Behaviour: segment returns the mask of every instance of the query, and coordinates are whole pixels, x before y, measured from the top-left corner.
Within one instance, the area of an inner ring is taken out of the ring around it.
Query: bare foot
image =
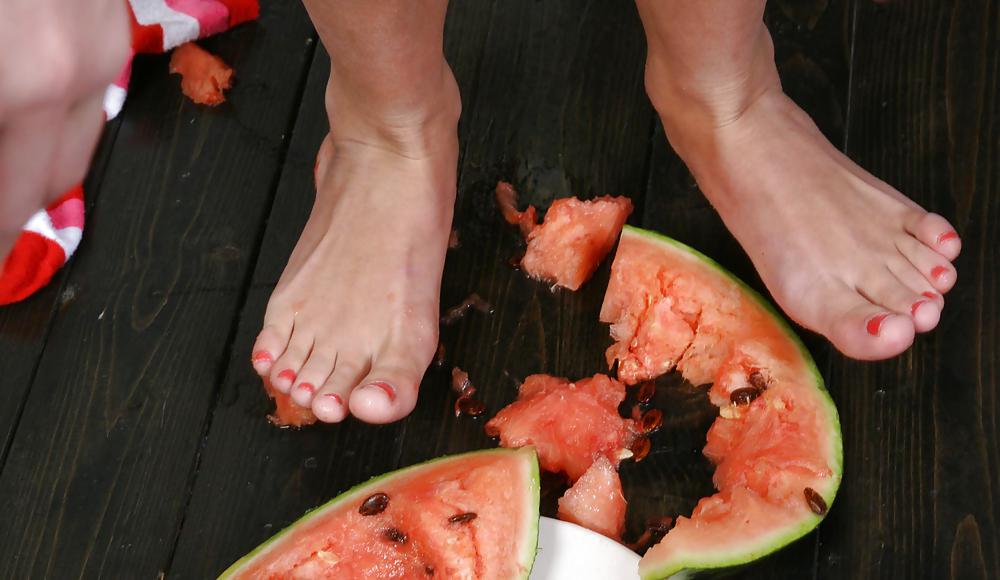
[[[701,78],[678,91],[677,79],[670,79],[652,53],[647,66],[647,89],[663,121],[669,140],[691,169],[699,185],[749,255],[771,293],[786,313],[798,323],[827,337],[841,352],[856,359],[882,359],[897,355],[910,346],[916,332],[928,332],[938,324],[946,293],[956,282],[956,272],[951,263],[958,255],[962,244],[953,227],[943,217],[928,212],[851,161],[827,141],[809,117],[780,90],[769,36],[764,31],[751,67],[741,79],[714,79],[703,70]]]
[[[340,422],[350,413],[365,422],[384,423],[401,419],[415,407],[419,383],[437,348],[440,284],[451,225],[456,184],[458,97],[456,86],[451,100],[445,99],[442,113],[401,132],[399,124],[371,133],[376,138],[337,140],[328,135],[320,151],[317,166],[317,194],[312,213],[267,306],[263,328],[253,348],[253,367],[279,390],[290,394],[296,403],[310,407],[321,421]]]

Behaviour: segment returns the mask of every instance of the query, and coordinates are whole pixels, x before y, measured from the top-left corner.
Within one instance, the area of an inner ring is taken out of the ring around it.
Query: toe
[[[900,260],[891,262],[889,268],[899,281],[912,291],[914,295],[920,295],[909,309],[917,332],[926,332],[936,327],[939,321],[944,305],[944,297],[932,287],[927,279],[906,260],[901,258]]]
[[[859,293],[875,305],[882,306],[888,311],[901,315],[910,317],[913,321],[914,329],[918,332],[925,332],[934,328],[938,323],[940,316],[940,308],[935,300],[916,291],[896,276],[891,266],[883,270],[879,270],[869,275],[858,289]]]
[[[398,420],[410,413],[415,406],[420,382],[429,362],[429,357],[426,362],[411,358],[412,353],[405,350],[394,349],[376,359],[371,370],[351,394],[349,402],[351,414],[366,422],[380,424]]]
[[[312,399],[312,410],[319,420],[330,423],[335,423],[343,421],[349,413],[348,403],[351,392],[368,372],[370,366],[368,358],[360,355],[340,353],[337,358],[333,371]]]
[[[909,233],[926,246],[939,254],[949,261],[955,260],[961,251],[961,240],[954,227],[944,218],[937,214],[915,212],[907,222],[905,228]]]
[[[334,366],[334,357],[330,349],[322,348],[317,344],[313,348],[308,358],[297,375],[296,380],[290,392],[292,398],[295,403],[303,407],[310,407],[317,390],[324,385],[332,373]]]
[[[921,273],[934,290],[940,293],[946,293],[953,287],[957,280],[957,272],[954,266],[943,256],[912,237],[903,237],[897,244],[897,248],[916,270]]]
[[[841,352],[850,357],[862,360],[877,360],[889,358],[902,352],[912,344],[916,332],[908,310],[903,315],[883,305],[874,303],[857,291],[844,285],[828,289],[826,296],[822,298],[827,314],[817,330],[824,334]]]
[[[270,378],[272,386],[281,392],[288,394],[296,380],[300,371],[312,348],[313,341],[312,336],[304,336],[305,332],[293,332],[292,336],[284,353],[273,363],[270,373]]]
[[[254,370],[262,377],[266,376],[271,372],[274,360],[285,351],[291,332],[291,324],[286,327],[275,322],[264,327],[258,335],[252,350],[251,361]]]

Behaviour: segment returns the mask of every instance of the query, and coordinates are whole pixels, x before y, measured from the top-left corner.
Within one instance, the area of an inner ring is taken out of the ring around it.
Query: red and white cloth
[[[83,187],[78,185],[30,218],[4,263],[0,279],[0,305],[23,300],[45,285],[70,257],[79,245],[84,224]],[[132,34],[132,53],[163,53],[181,44],[227,30],[241,23],[258,18],[258,0],[128,0]],[[131,71],[132,55],[121,74],[105,91],[104,109],[107,120],[114,118],[121,110],[125,100]]]

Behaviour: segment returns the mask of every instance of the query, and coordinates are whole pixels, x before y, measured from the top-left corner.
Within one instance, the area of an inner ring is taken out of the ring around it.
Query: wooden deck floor
[[[311,204],[311,168],[325,125],[321,94],[329,62],[296,0],[267,0],[260,21],[204,43],[235,66],[239,78],[227,104],[210,110],[184,100],[162,57],[139,60],[125,111],[107,130],[87,185],[88,223],[80,252],[49,287],[24,303],[0,309],[0,578],[208,578],[308,509],[369,476],[437,455],[490,445],[477,422],[451,417],[447,369],[428,371],[416,412],[405,421],[382,428],[350,423],[295,432],[275,430],[263,418],[269,407],[247,360],[263,309]],[[744,573],[745,578],[1000,578],[999,444],[1000,304],[1000,6],[997,2],[774,0],[768,10],[784,83],[839,148],[957,226],[966,244],[940,328],[900,358],[874,365],[847,360],[814,336],[806,337],[842,414],[846,476],[837,503],[818,532]],[[513,180],[538,204],[569,194],[628,194],[638,206],[631,222],[665,232],[701,249],[753,283],[753,270],[667,144],[642,87],[644,42],[635,8],[628,2],[453,1],[445,48],[463,90],[464,110],[457,221],[463,245],[448,256],[442,303],[448,307],[475,290],[498,307],[494,316],[472,316],[442,332],[449,359],[470,372],[492,413],[514,397],[514,379],[534,371],[579,377],[601,370],[607,331],[596,321],[608,265],[580,293],[552,293],[506,267],[516,234],[501,226],[489,192],[500,177]],[[709,465],[698,454],[712,411],[678,390],[663,396],[667,423],[647,461],[623,468],[632,531],[649,515],[683,513],[711,489]]]

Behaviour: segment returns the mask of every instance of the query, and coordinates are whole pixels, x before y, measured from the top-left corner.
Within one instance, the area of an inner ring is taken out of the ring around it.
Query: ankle
[[[668,135],[712,131],[736,123],[763,94],[781,90],[774,59],[773,43],[767,30],[761,24],[761,32],[749,58],[743,59],[739,69],[724,62],[717,67],[708,66],[692,67],[683,65],[677,66],[676,57],[651,47],[647,56],[645,79],[647,94],[662,120]]]
[[[395,86],[389,93],[369,94],[362,90],[341,86],[333,74],[327,83],[326,104],[332,140],[336,144],[354,143],[374,146],[410,158],[418,159],[431,157],[454,148],[453,142],[457,141],[457,126],[461,111],[461,99],[457,83],[448,65],[443,62],[439,73],[430,75],[434,80],[423,79],[418,87]]]

